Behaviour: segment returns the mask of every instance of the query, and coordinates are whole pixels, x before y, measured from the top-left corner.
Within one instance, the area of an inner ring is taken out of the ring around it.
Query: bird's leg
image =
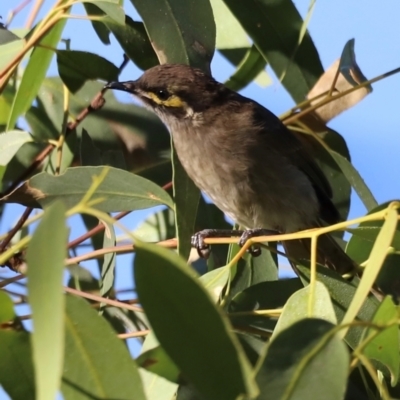
[[[191,238],[191,243],[192,247],[196,248],[198,253],[200,257],[204,258],[208,258],[210,250],[210,246],[205,243],[205,239],[209,238],[239,236],[243,235],[244,231],[240,230],[211,229],[205,229],[194,234]]]
[[[248,229],[244,231],[243,232],[240,238],[238,243],[240,247],[244,246],[247,241],[248,240],[255,237],[262,236],[275,235],[279,233],[279,232],[273,230],[260,228],[254,228],[252,229]],[[249,247],[249,252],[252,256],[256,257],[260,255],[261,255],[261,249],[258,245],[253,245],[250,249]]]

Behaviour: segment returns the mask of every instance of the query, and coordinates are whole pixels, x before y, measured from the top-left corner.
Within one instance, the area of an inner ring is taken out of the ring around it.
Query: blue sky
[[[379,3],[368,1],[335,0],[337,1],[317,1],[309,27],[311,35],[319,52],[324,67],[328,68],[341,54],[344,45],[350,38],[355,38],[355,50],[358,64],[367,78],[371,78],[400,66],[400,25],[397,20],[400,13],[400,3],[396,0],[387,0]],[[343,135],[349,147],[353,163],[372,191],[379,203],[400,197],[400,186],[397,174],[400,170],[400,75],[396,75],[374,84],[372,93],[360,103],[330,122],[329,126]],[[111,46],[105,46],[98,40],[89,23],[79,20],[69,20],[62,37],[71,39],[71,48],[96,52],[118,65],[122,59],[122,51],[114,40]],[[256,100],[278,115],[295,105],[290,97],[280,85],[277,79],[273,76],[273,84],[265,89],[253,84],[242,91],[243,94]],[[216,55],[212,67],[214,76],[219,80],[223,81],[233,72],[233,68],[220,57]],[[7,207],[6,217],[1,226],[2,233],[9,228],[22,208],[18,207]],[[0,0],[0,13],[3,23],[7,18],[8,12],[20,3],[15,0]],[[350,217],[362,216],[366,211],[357,197],[353,196]],[[131,64],[122,74],[121,80],[135,79],[141,72]],[[10,27],[15,28],[24,26],[29,7],[17,16]],[[127,224],[132,228],[149,213],[139,212],[133,215]],[[294,2],[302,15],[306,14],[309,1],[299,0]],[[128,287],[125,274],[120,273],[118,287]],[[130,1],[125,1],[128,14],[135,17]],[[74,8],[74,14],[83,14],[82,6]],[[43,9],[46,10],[54,1],[45,0]],[[122,93],[120,97],[123,101],[131,101],[128,95]],[[54,62],[48,74],[57,74]],[[127,271],[131,272],[131,261],[127,259]],[[0,399],[8,398],[0,393]]]

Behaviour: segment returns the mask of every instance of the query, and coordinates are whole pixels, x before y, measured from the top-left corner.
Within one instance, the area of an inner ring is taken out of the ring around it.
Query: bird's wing
[[[254,122],[263,129],[259,131],[261,135],[268,135],[268,147],[273,148],[288,159],[294,165],[302,171],[310,180],[314,188],[321,206],[321,216],[327,223],[335,223],[339,221],[340,217],[338,211],[331,201],[332,195],[332,189],[327,179],[317,164],[313,159],[304,146],[274,114],[260,105],[256,103],[258,107],[255,108],[254,115]]]

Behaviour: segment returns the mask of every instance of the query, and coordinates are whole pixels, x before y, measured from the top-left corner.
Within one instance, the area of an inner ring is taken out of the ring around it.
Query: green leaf
[[[264,70],[267,64],[265,60],[262,56],[257,48],[254,45],[249,48],[244,57],[238,66],[235,72],[229,78],[225,83],[225,85],[232,90],[238,91],[245,87],[258,77]],[[269,82],[266,82],[267,85],[271,83],[271,79]]]
[[[158,59],[147,34],[143,23],[134,21],[128,16],[126,16],[125,25],[119,25],[108,19],[104,20],[105,25],[107,26],[114,35],[127,55],[140,69],[145,70],[150,68],[158,64]]]
[[[33,236],[27,251],[28,279],[27,285],[29,300],[32,311],[33,332],[32,336],[33,358],[35,369],[36,392],[37,398],[53,400],[59,388],[62,369],[64,346],[64,323],[63,319],[64,305],[64,297],[62,291],[62,286],[68,231],[65,222],[65,209],[62,203],[57,202],[46,210],[40,223]]]
[[[10,42],[2,43],[0,46],[0,70],[4,69],[14,58],[22,49],[24,47],[25,41],[22,39],[16,38],[19,40],[8,41]]]
[[[334,159],[341,169],[344,175],[347,179],[358,195],[364,204],[368,211],[376,207],[378,204],[372,193],[362,178],[359,173],[349,161],[341,155],[330,149],[330,153]]]
[[[228,282],[230,278],[231,269],[228,265],[224,267],[218,268],[207,273],[201,276],[199,279],[203,284],[208,291],[210,295],[216,303],[220,300],[222,292]]]
[[[149,371],[174,383],[178,382],[179,375],[180,371],[173,362],[163,349],[162,347],[158,346],[142,353],[136,360],[137,364],[141,367]]]
[[[130,0],[142,18],[154,49],[157,54],[160,64],[167,63],[178,63],[187,64],[201,68],[206,71],[210,72],[210,63],[214,53],[216,29],[211,6],[208,0],[188,0],[184,2],[180,0],[154,0],[150,2],[147,0]]]
[[[13,320],[16,316],[14,309],[13,301],[11,299],[5,292],[1,291],[0,292],[0,330],[1,328],[1,324],[7,323]]]
[[[62,200],[69,209],[83,199],[95,176],[99,176],[105,168],[109,169],[107,174],[90,200],[102,201],[95,204],[97,209],[107,212],[128,211],[143,209],[159,205],[166,205],[172,208],[173,204],[167,192],[148,180],[122,170],[110,167],[76,167],[68,169],[64,174],[58,176],[42,173],[36,175],[5,199],[9,201],[16,201],[25,204],[46,206],[56,200]]]
[[[114,252],[112,253],[108,253],[104,255],[103,262],[101,270],[101,279],[100,296],[104,297],[108,297],[114,285],[115,277],[116,257],[116,253]],[[100,221],[105,225],[103,244],[103,248],[115,247],[116,243],[116,239],[115,232],[113,225],[104,221]]]
[[[147,400],[171,400],[176,393],[178,388],[178,385],[144,368],[140,368],[139,370],[145,390]],[[150,333],[146,337],[141,350],[142,354],[158,347],[160,347],[159,343],[154,335],[154,331],[150,331]],[[168,375],[173,375],[173,366],[166,366],[166,367],[170,374]],[[169,356],[165,354],[165,358]],[[174,365],[175,369],[176,369],[175,363]]]
[[[125,21],[125,14],[123,9],[120,4],[120,0],[82,0],[82,2],[89,3],[93,3],[99,8],[107,15],[117,23],[123,25]]]
[[[110,34],[110,30],[101,22],[96,20],[90,20],[91,24],[97,35],[103,44],[108,45],[111,43],[109,38]],[[95,5],[90,3],[84,3],[83,5],[85,9],[88,16],[88,17],[95,16],[104,16],[105,14],[102,10]],[[120,24],[115,23],[118,25]]]
[[[266,315],[260,315],[249,313],[253,311],[277,309],[283,307],[293,293],[304,287],[298,277],[294,279],[271,281],[267,281],[251,286],[235,295],[228,306],[229,317],[234,326],[246,326],[260,330],[271,332],[275,329],[277,318]],[[249,315],[241,315],[240,312],[247,312]]]
[[[13,103],[12,110],[9,117],[7,130],[13,129],[16,123],[17,119],[29,109],[41,86],[52,58],[53,52],[51,49],[56,47],[61,37],[67,18],[64,18],[58,22],[40,42],[40,46],[35,47],[23,74],[18,90]],[[67,2],[67,0],[61,0],[59,6]]]
[[[308,317],[323,319],[333,324],[337,323],[336,317],[329,293],[327,289],[323,283],[316,281],[313,294],[314,298],[311,310],[309,307],[309,301],[311,293],[311,287],[309,285],[293,294],[288,300],[284,307],[273,334],[272,338],[276,337],[281,332],[295,323]]]
[[[194,226],[196,219],[197,211],[200,198],[200,191],[188,176],[180,162],[175,151],[174,151],[172,156],[173,170],[173,186],[175,206],[176,232],[176,236],[178,239],[178,251],[181,256],[186,259],[188,258],[191,250],[191,236],[194,232]]]
[[[14,156],[21,146],[25,143],[32,142],[32,137],[27,131],[23,131],[13,130],[15,131],[10,131],[0,134],[0,165],[7,165]]]
[[[346,251],[352,259],[353,258],[358,263],[363,263],[369,258],[372,248],[381,229],[384,221],[367,221],[359,224],[357,228],[348,229],[352,234],[347,246]],[[398,224],[391,244],[396,250],[400,250],[400,224]],[[369,211],[367,215],[369,215],[381,210],[386,209],[391,202],[386,202]]]
[[[259,367],[259,376],[257,380],[262,394],[256,399],[263,400],[272,399],[289,400],[312,399],[339,400],[343,399],[346,389],[350,358],[346,345],[342,342],[337,334],[332,334],[333,325],[325,320],[311,319],[305,319],[296,323],[287,329],[281,332],[269,346],[265,359]]]
[[[153,214],[147,218],[144,222],[142,222],[134,232],[135,237],[137,237],[141,240],[148,242],[157,242],[171,238],[175,237],[175,218],[173,210],[169,209],[165,209]]]
[[[303,20],[291,0],[251,0],[244,2],[240,0],[223,0],[236,17],[259,50],[293,98],[297,102],[303,101],[307,94],[314,85],[319,77],[324,72],[317,51],[309,34],[305,34],[299,45],[299,41]]]
[[[356,317],[372,287],[387,255],[388,249],[392,242],[398,222],[398,214],[396,209],[389,206],[385,220],[373,246],[369,258],[358,287],[353,299],[343,319],[343,323],[351,323]],[[341,333],[343,336],[346,332],[345,328]]]
[[[107,322],[83,299],[71,296],[66,296],[66,322],[65,365],[63,377],[62,392],[65,400],[91,400],[95,398],[126,400],[146,400],[139,375],[135,362],[131,358],[127,348],[121,340],[116,337],[115,333]]]
[[[216,49],[227,49],[250,48],[250,42],[246,33],[229,9],[222,0],[210,0],[216,25]]]
[[[0,95],[0,130],[5,129],[8,120],[8,116],[11,110],[13,99],[15,95],[15,89],[13,85],[7,84],[4,89],[3,91]]]
[[[235,337],[231,332],[227,321],[219,309],[215,306],[207,293],[197,280],[194,272],[186,265],[182,259],[172,252],[154,245],[136,242],[137,250],[135,261],[135,280],[139,297],[156,335],[162,346],[184,375],[202,393],[205,398],[222,400],[236,398],[241,395],[255,396],[256,390],[248,363]]]
[[[392,324],[385,329],[371,340],[363,350],[362,353],[369,358],[377,360],[388,367],[391,373],[391,385],[394,386],[398,383],[400,362],[399,349],[400,345],[399,334],[399,328],[397,324],[394,324],[398,317],[398,311],[391,297],[387,296],[382,302],[373,318],[372,323],[379,325]],[[371,328],[366,333],[365,338],[367,338],[373,334],[374,334],[375,330]]]
[[[99,79],[108,82],[113,81],[118,79],[119,70],[114,64],[102,57],[96,54],[84,51],[79,51],[57,50],[57,61],[59,74],[61,78],[70,91],[74,93],[80,89],[86,80],[94,80]]]
[[[38,398],[35,395],[35,385],[34,370],[32,362],[30,335],[24,331],[17,331],[0,329],[0,383],[12,400],[34,400]]]
[[[169,400],[173,399],[178,387],[178,385],[171,382],[153,373],[142,368],[139,369],[140,374],[143,384],[146,395],[146,400]]]
[[[336,273],[324,267],[317,266],[317,280],[321,282],[325,285],[329,292],[338,322],[342,323],[346,312],[348,309],[353,299],[358,287],[359,281],[356,277],[350,282],[344,279]],[[357,319],[361,321],[371,321],[380,303],[378,301],[375,296],[369,295],[365,300],[357,315]],[[363,327],[351,327],[345,337],[345,340],[351,348],[355,349],[359,344],[362,339],[364,331]],[[308,284],[310,280],[310,268],[301,265],[297,265],[297,271],[304,284]]]

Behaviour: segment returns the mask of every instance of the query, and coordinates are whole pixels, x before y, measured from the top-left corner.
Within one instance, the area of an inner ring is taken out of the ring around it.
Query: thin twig
[[[131,333],[118,334],[117,337],[121,339],[136,338],[146,336],[150,333],[150,330],[141,330],[143,331],[129,332]]]
[[[44,2],[44,0],[36,0],[36,1],[34,4],[26,22],[25,26],[27,29],[31,29],[36,18]]]
[[[84,292],[68,287],[64,287],[64,291],[74,295],[92,300],[106,304],[116,307],[130,310],[136,312],[143,312],[143,309],[140,307],[128,304],[115,300],[110,299]]]
[[[21,228],[33,210],[33,208],[29,207],[27,207],[22,215],[16,224],[8,233],[6,237],[0,244],[0,253],[2,253],[10,242],[14,236]]]
[[[6,23],[5,22],[5,27],[8,27],[16,15],[24,9],[31,1],[32,0],[24,0],[23,2],[19,4],[19,5],[9,12]]]

